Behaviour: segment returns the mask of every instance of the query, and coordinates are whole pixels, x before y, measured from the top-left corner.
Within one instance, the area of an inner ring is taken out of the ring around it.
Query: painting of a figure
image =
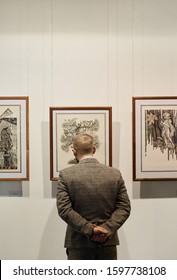
[[[146,122],[145,139],[146,142],[145,145],[147,151],[147,145],[151,144],[152,145],[154,149],[159,148],[163,154],[166,150],[167,152],[167,156],[169,161],[171,156],[173,158],[175,157],[177,161],[177,110],[172,110],[168,109],[164,110],[162,109],[158,109],[160,110],[145,110],[145,124]],[[145,156],[148,156],[147,152]]]
[[[94,144],[97,150],[97,159],[101,162],[108,165],[112,164],[112,160],[111,141],[112,137],[111,122],[112,114],[111,107],[105,107],[91,108],[87,107],[77,108],[78,107],[63,108],[59,107],[55,108],[51,107],[50,110],[50,132],[51,138],[50,144],[51,158],[51,180],[57,180],[58,174],[60,170],[69,166],[72,164],[76,164],[77,162],[74,157],[72,151],[72,142],[75,135],[82,133],[87,133],[91,135],[94,140]]]
[[[177,177],[177,98],[168,96],[169,97],[133,97],[133,180],[175,180]]]
[[[28,143],[28,97],[2,97],[1,95],[0,100],[0,180],[28,180],[29,176],[29,172]]]

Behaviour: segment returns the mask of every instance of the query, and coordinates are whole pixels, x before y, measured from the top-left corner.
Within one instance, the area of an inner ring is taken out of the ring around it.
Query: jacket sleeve
[[[130,215],[131,207],[130,201],[128,196],[126,187],[125,186],[124,181],[121,175],[120,174],[120,178],[118,182],[118,193],[116,201],[115,208],[110,218],[103,224],[101,226],[108,230],[110,232],[110,236],[114,233],[122,226],[129,216]]]
[[[88,237],[91,237],[92,235],[93,228],[92,223],[88,221],[73,209],[72,204],[68,191],[67,185],[64,179],[63,180],[62,172],[60,172],[58,182],[56,200],[57,198],[57,207],[59,216],[69,225],[75,230]]]

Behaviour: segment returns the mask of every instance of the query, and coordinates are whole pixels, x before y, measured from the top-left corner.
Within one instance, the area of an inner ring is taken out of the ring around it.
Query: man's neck
[[[91,154],[89,155],[85,155],[81,157],[80,157],[79,161],[80,161],[87,158],[93,158],[93,155]]]

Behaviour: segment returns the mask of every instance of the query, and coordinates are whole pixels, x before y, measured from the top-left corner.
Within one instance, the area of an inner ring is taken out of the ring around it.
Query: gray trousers
[[[67,249],[67,252],[68,260],[117,260],[117,250],[116,246],[98,246],[100,247],[92,248],[71,248]]]

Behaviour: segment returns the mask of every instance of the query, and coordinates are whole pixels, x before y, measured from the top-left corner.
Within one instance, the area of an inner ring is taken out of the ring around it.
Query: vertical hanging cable
[[[110,63],[109,58],[110,58],[109,54],[110,48],[110,41],[109,43],[110,37],[109,39],[110,33],[110,28],[109,23],[110,25],[109,19],[110,21],[109,14],[109,0],[107,0],[107,103],[109,106],[109,100],[110,102],[109,98],[110,90],[109,84],[110,86]]]
[[[45,100],[46,96],[45,87],[45,4],[43,1],[42,6],[42,12],[41,27],[42,25],[41,29],[42,43],[42,92],[44,93],[43,96],[42,101],[43,99],[43,103],[42,110],[43,108],[43,113],[42,115],[44,119],[45,117]]]
[[[134,96],[134,85],[135,87],[134,80],[135,79],[134,72],[134,0],[132,0],[132,96]]]
[[[26,52],[27,56],[26,60],[27,62],[26,61],[27,65],[27,86],[26,84],[27,89],[26,87],[27,96],[29,96],[29,1],[31,0],[27,0],[27,37],[26,41],[27,40],[26,44],[27,48]]]
[[[142,67],[141,72],[142,70],[142,93],[140,94],[144,95],[144,72],[143,74],[144,70],[143,72],[144,68],[144,59],[143,55],[144,39],[144,0],[142,0],[141,3],[141,39],[142,37],[141,42],[141,52],[142,64],[141,62]]]
[[[51,90],[52,104],[53,106],[53,0],[51,0]]]
[[[118,102],[118,1],[116,1],[116,25],[115,23],[116,29],[115,31],[116,35],[116,88],[115,92],[116,96],[116,102],[117,100],[116,105],[117,105],[116,112],[116,120],[120,119],[119,118]]]
[[[21,24],[20,9],[20,5],[18,5],[18,9],[19,7],[18,11],[19,15],[18,16],[18,94],[20,97],[20,92],[21,92],[20,88],[21,74],[20,67],[21,69],[20,65],[21,53],[21,29],[20,30]]]

